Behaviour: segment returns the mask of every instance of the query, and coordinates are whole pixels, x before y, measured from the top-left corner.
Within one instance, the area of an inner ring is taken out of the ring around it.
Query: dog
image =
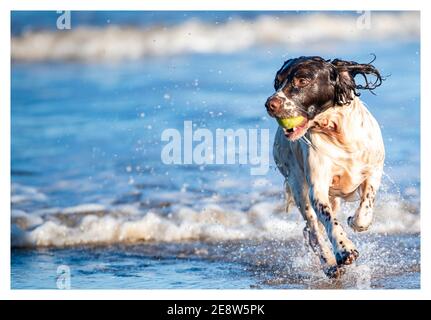
[[[272,117],[280,119],[303,116],[303,122],[291,129],[278,128],[273,147],[274,160],[280,172],[285,178],[285,189],[288,203],[295,203],[306,222],[304,233],[307,242],[319,257],[323,270],[329,278],[337,278],[345,271],[344,266],[351,264],[358,258],[359,252],[336,217],[340,204],[340,200],[353,201],[359,197],[359,207],[353,215],[348,218],[347,224],[356,232],[368,230],[373,218],[373,207],[382,176],[385,152],[381,131],[378,123],[361,101],[359,90],[363,89],[372,91],[382,84],[383,79],[378,71],[371,63],[361,64],[356,62],[337,59],[327,60],[317,56],[296,58],[285,61],[282,67],[277,71],[274,82],[275,93],[268,98],[265,104],[268,114]],[[358,74],[364,78],[364,84],[356,84],[355,78]],[[369,81],[369,75],[376,77],[374,82]]]

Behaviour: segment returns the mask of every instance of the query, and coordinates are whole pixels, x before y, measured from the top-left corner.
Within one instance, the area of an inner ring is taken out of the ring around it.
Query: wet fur
[[[274,110],[268,111],[271,116],[280,117],[296,115],[300,114],[308,118],[308,128],[304,135],[312,145],[301,139],[293,141],[287,138],[282,128],[278,129],[274,144],[274,158],[277,166],[286,180],[286,193],[291,202],[295,203],[307,224],[303,232],[309,244],[319,257],[324,271],[331,277],[339,277],[343,266],[353,263],[358,257],[359,253],[336,217],[341,199],[349,201],[359,195],[360,201],[358,209],[348,220],[349,227],[358,232],[367,230],[372,221],[374,201],[379,188],[385,154],[382,137],[378,123],[359,98],[358,89],[373,90],[381,84],[382,79],[377,69],[370,64],[359,64],[355,62],[336,59],[331,61],[316,57],[301,57],[286,61],[276,75],[274,83],[275,95],[281,95],[288,104],[279,110],[279,114],[274,114]],[[298,75],[310,78],[308,86],[295,88]],[[363,85],[357,85],[354,78],[361,74],[365,80]],[[367,75],[375,76],[375,82],[368,81]]]

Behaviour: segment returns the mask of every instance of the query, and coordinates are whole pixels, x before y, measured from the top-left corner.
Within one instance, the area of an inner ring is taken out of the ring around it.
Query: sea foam
[[[273,202],[259,201],[246,210],[239,210],[212,203],[198,209],[182,205],[175,206],[171,212],[165,213],[150,210],[137,214],[135,206],[102,208],[90,203],[62,209],[55,213],[34,215],[16,209],[12,214],[12,247],[23,247],[53,246],[57,247],[83,245],[149,242],[214,241],[226,241],[254,239],[285,240],[302,237],[304,222],[296,209],[289,213],[283,212],[283,201]],[[383,234],[413,234],[420,232],[420,218],[417,210],[410,208],[396,197],[392,196],[376,204],[374,222],[368,232]],[[345,204],[338,216],[340,221],[346,221],[347,217],[353,213],[355,204]],[[348,233],[353,233],[346,225]],[[85,208],[89,209],[86,213]]]
[[[288,15],[283,16],[261,15],[253,20],[244,20],[233,18],[224,23],[215,24],[192,18],[174,26],[154,25],[145,28],[110,25],[106,27],[81,26],[65,31],[52,31],[44,30],[30,31],[11,38],[11,55],[13,61],[49,61],[56,60],[89,61],[135,60],[153,56],[165,56],[189,53],[230,53],[253,47],[261,46],[267,48],[271,45],[285,45],[289,50],[317,46],[320,53],[331,49],[336,44],[360,41],[380,41],[397,39],[397,41],[419,41],[420,25],[419,13],[413,11],[400,13],[372,12],[369,27],[360,25],[360,15],[346,15],[330,13],[310,13],[296,16]]]

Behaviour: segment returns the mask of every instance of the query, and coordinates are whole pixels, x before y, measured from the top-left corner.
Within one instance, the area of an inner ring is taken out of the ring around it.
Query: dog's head
[[[336,59],[332,60],[326,60],[320,57],[315,56],[311,57],[303,57],[287,60],[277,72],[274,82],[275,93],[267,99],[265,106],[270,116],[281,119],[302,116],[305,121],[291,129],[283,129],[288,140],[296,140],[303,136],[309,128],[310,121],[318,114],[330,107],[347,105],[359,94],[358,89],[373,90],[383,82],[378,70],[371,64],[374,60],[366,64],[360,64],[355,62]],[[355,76],[359,74],[363,76],[365,82],[362,86],[355,83]],[[366,76],[371,74],[377,78],[371,83]]]

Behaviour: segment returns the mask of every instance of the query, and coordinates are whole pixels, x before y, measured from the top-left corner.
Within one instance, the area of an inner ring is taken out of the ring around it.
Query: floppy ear
[[[352,61],[346,61],[338,59],[334,59],[331,63],[335,68],[335,73],[336,77],[335,84],[335,102],[342,105],[347,104],[355,97],[361,94],[356,90],[361,89],[369,90],[371,93],[376,88],[381,85],[383,80],[379,72],[371,63],[375,60],[375,55],[374,58],[370,63],[362,64]],[[359,74],[364,78],[364,84],[355,84],[355,76]],[[375,77],[374,82],[369,81],[367,75],[371,75]]]

